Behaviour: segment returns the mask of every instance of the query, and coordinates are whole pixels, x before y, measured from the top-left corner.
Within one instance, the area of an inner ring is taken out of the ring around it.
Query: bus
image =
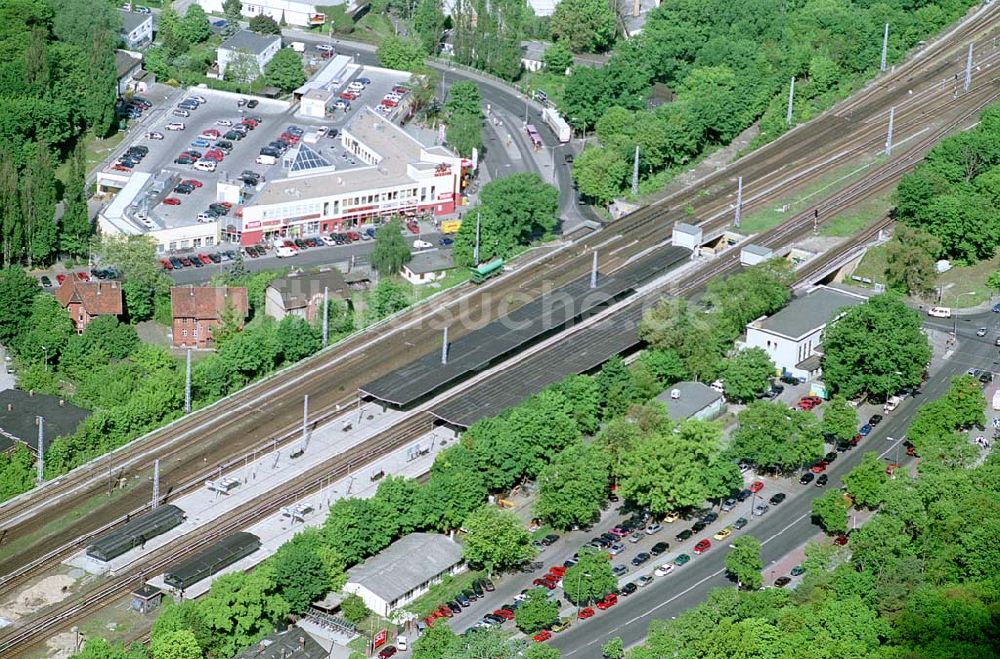
[[[486,262],[482,263],[475,267],[471,268],[471,281],[475,284],[480,284],[494,276],[499,275],[503,270],[504,260],[498,257]]]
[[[538,132],[535,126],[531,124],[527,124],[525,129],[528,136],[531,142],[533,147],[536,151],[541,149],[543,145],[542,141]]]

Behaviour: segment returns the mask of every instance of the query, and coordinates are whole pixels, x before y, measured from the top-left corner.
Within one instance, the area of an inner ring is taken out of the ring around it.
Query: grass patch
[[[886,250],[885,245],[880,245],[868,249],[857,267],[851,275],[869,279],[875,283],[885,283],[886,256]],[[852,280],[848,282],[852,285],[863,286],[864,284]]]
[[[866,175],[882,158],[876,158],[865,163],[852,163],[835,169],[826,175],[786,197],[779,199],[770,207],[749,213],[741,218],[741,232],[747,234],[756,234],[770,229],[811,205],[824,196],[837,192]]]
[[[464,283],[470,279],[470,269],[462,267],[457,267],[447,272],[444,278],[435,282],[419,285],[411,284],[400,278],[400,283],[407,283],[410,287],[410,291],[409,298],[413,304],[442,291]]]
[[[539,540],[552,533],[557,533],[557,531],[551,527],[547,525],[543,525],[531,534],[531,540]]]
[[[369,12],[355,25],[355,33],[352,34],[352,38],[358,37],[358,32],[363,33],[370,37],[384,37],[393,36],[397,33],[392,23],[386,15],[378,12]]]
[[[961,266],[955,267],[939,276],[938,283],[942,293],[941,306],[964,308],[975,306],[990,301],[994,291],[988,288],[985,283],[988,276],[994,271],[1000,268],[1000,253],[992,258],[969,266]]]
[[[519,82],[520,86],[524,87],[530,90],[542,90],[547,96],[549,102],[556,106],[561,105],[567,79],[567,76],[556,73],[548,72],[544,70],[526,74]]]
[[[444,603],[455,598],[460,592],[471,587],[472,582],[483,576],[485,572],[469,570],[454,576],[447,576],[439,583],[432,586],[429,591],[405,607],[420,618],[424,617]]]
[[[891,200],[892,192],[887,192],[875,197],[870,198],[846,211],[835,216],[831,220],[820,227],[819,235],[833,237],[849,237],[860,231],[868,225],[883,216],[892,207]]]

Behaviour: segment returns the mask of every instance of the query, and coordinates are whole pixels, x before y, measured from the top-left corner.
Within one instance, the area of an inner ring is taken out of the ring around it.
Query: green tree
[[[542,588],[534,588],[529,590],[515,612],[515,623],[520,630],[527,634],[532,634],[542,629],[546,629],[558,620],[559,610],[556,604],[548,598],[548,592]]]
[[[308,529],[297,534],[289,541],[281,545],[270,562],[273,581],[276,589],[288,604],[292,612],[303,613],[310,603],[322,598],[333,586],[334,582],[320,553],[325,544],[322,532],[317,529]]]
[[[461,156],[470,158],[474,149],[481,149],[482,143],[482,118],[477,114],[460,113],[449,117],[446,129],[446,141]]]
[[[604,406],[603,419],[610,419],[625,413],[629,406],[639,400],[638,393],[635,388],[630,374],[623,361],[619,356],[615,355],[605,363],[595,377],[595,383]]]
[[[551,29],[558,42],[564,44],[574,51],[602,52],[611,46],[616,33],[615,14],[610,4],[604,0],[566,0],[557,4],[551,19]]]
[[[592,434],[598,429],[601,403],[598,389],[594,378],[582,375],[573,375],[549,387],[554,391],[562,395],[567,402],[566,413],[575,420],[579,434]]]
[[[462,527],[467,531],[463,547],[463,556],[472,564],[485,566],[490,572],[512,568],[521,564],[531,558],[535,554],[530,542],[530,535],[514,514],[491,506],[482,506],[468,517]]]
[[[543,54],[543,60],[546,70],[557,75],[564,75],[567,70],[573,64],[572,53],[569,48],[563,42],[557,42],[546,48]]]
[[[483,475],[476,467],[472,452],[459,443],[441,451],[435,458],[422,500],[419,504],[425,527],[436,528],[443,531],[459,528],[472,512],[478,509],[486,498],[487,488]]]
[[[989,288],[995,291],[1000,292],[1000,270],[994,270],[987,278],[986,283]]]
[[[602,205],[607,205],[617,196],[630,170],[627,162],[619,151],[601,147],[590,147],[586,148],[576,156],[572,168],[572,173],[582,195]]]
[[[48,264],[55,255],[58,246],[57,229],[54,218],[56,199],[54,168],[48,146],[44,142],[39,141],[21,177],[21,216],[28,247],[28,266]]]
[[[430,55],[436,54],[442,42],[445,18],[442,8],[441,0],[419,0],[413,16],[413,22],[414,30],[419,37],[424,52]]]
[[[837,490],[829,490],[821,497],[812,500],[811,511],[813,519],[827,532],[833,534],[847,532],[847,514],[850,504],[841,491]]]
[[[369,616],[371,612],[367,607],[361,597],[353,593],[345,597],[341,605],[341,612],[348,621],[356,625]]]
[[[189,5],[183,18],[178,22],[175,33],[177,37],[190,45],[198,44],[207,40],[212,34],[207,15],[202,7],[195,3]]]
[[[886,265],[885,274],[887,287],[896,293],[925,296],[934,292],[937,279],[935,262],[942,249],[941,242],[927,232],[909,227],[905,224],[899,223],[894,230],[892,239],[886,245]]]
[[[322,337],[319,329],[302,318],[296,316],[288,315],[279,322],[277,326],[276,334],[284,360],[289,363],[296,362],[319,351],[322,346]]]
[[[725,558],[725,566],[728,574],[737,581],[738,587],[747,590],[756,590],[760,588],[762,580],[761,571],[764,567],[760,556],[761,548],[760,541],[749,535],[742,535],[735,540]]]
[[[189,630],[177,630],[159,636],[152,640],[150,648],[153,659],[201,659],[203,654],[193,633]]]
[[[281,597],[273,592],[273,586],[261,572],[244,573],[236,572],[223,575],[214,581],[210,590],[198,603],[198,611],[211,635],[211,641],[207,646],[202,645],[203,650],[216,656],[233,656],[238,650],[247,646],[255,640],[270,633],[275,622],[282,620],[290,611],[288,603]]]
[[[427,629],[413,642],[413,659],[440,659],[448,653],[450,649],[458,645],[459,639],[448,625],[438,624]]]
[[[261,15],[252,17],[249,21],[249,29],[254,32],[261,34],[280,35],[281,29],[277,22],[269,16]]]
[[[790,285],[792,278],[790,262],[784,259],[775,259],[751,267],[737,274],[709,282],[706,300],[714,312],[713,320],[724,342],[729,343],[744,332],[747,324],[762,316],[772,314],[784,307],[790,299]]]
[[[225,80],[248,86],[247,89],[251,89],[253,83],[261,78],[262,74],[259,64],[255,56],[247,50],[241,49],[237,49],[233,54],[231,58],[227,63],[225,68],[224,75]]]
[[[35,473],[33,469],[34,458],[29,449],[23,444],[18,443],[13,450],[0,456],[0,501],[4,501],[29,490],[33,487]]]
[[[755,399],[767,390],[769,379],[775,372],[775,367],[767,352],[760,348],[747,348],[739,351],[736,355],[725,361],[723,366],[724,388],[727,397],[738,402],[747,402]]]
[[[409,247],[404,240],[401,232],[402,228],[398,220],[392,220],[379,227],[376,231],[374,248],[369,256],[369,261],[374,269],[382,276],[389,276],[398,274],[404,264],[410,261],[412,255]]]
[[[624,643],[621,637],[616,636],[609,639],[601,646],[602,655],[607,659],[623,659],[625,655]]]
[[[606,553],[589,547],[584,547],[578,553],[578,563],[568,568],[563,578],[563,589],[566,596],[573,603],[579,605],[585,605],[599,600],[616,586],[617,582]]]
[[[108,315],[95,318],[87,325],[82,336],[83,342],[87,349],[100,351],[109,358],[119,360],[126,358],[141,344],[138,335],[133,327],[120,323],[116,317]]]
[[[917,311],[907,308],[898,298],[887,295],[878,295],[861,304],[847,310],[839,320],[825,328],[822,339],[824,381],[836,392],[850,398],[866,393],[886,398],[907,386],[918,386],[931,355],[928,339],[922,331]]]
[[[821,432],[837,440],[845,441],[852,438],[856,434],[858,425],[857,413],[843,396],[835,396],[823,406],[823,410],[821,426]]]
[[[472,81],[460,81],[451,85],[448,90],[448,94],[443,109],[448,117],[463,114],[481,115],[482,100],[478,84]]]
[[[792,470],[817,458],[823,453],[823,443],[817,419],[809,413],[797,410],[789,410],[785,404],[762,401],[754,401],[738,414],[738,425],[732,436],[730,451],[739,458],[744,459],[764,469]]]
[[[559,650],[551,646],[544,644],[533,643],[524,649],[523,654],[524,659],[560,659],[561,655]]]
[[[230,37],[239,31],[242,18],[242,0],[224,0],[222,5],[224,17],[228,24],[223,28],[222,33],[223,38]]]
[[[41,290],[38,281],[26,274],[24,270],[16,266],[10,266],[0,269],[0,344],[9,346],[18,337],[26,333],[29,327],[29,318],[33,301]]]
[[[87,203],[87,198],[85,186],[86,168],[85,150],[81,140],[74,149],[67,181],[63,196],[64,211],[60,221],[60,247],[62,251],[73,256],[87,256],[91,228]]]
[[[354,565],[373,555],[391,543],[392,533],[381,518],[382,509],[366,499],[344,498],[336,501],[331,507],[323,527],[328,546],[332,547],[347,564]]]
[[[375,322],[400,311],[408,307],[410,303],[405,289],[399,284],[386,277],[380,281],[368,296],[367,314],[369,322]]]
[[[861,463],[856,466],[843,478],[844,488],[854,501],[857,507],[873,508],[878,506],[883,499],[887,477],[885,473],[885,467],[874,452],[866,452]]]
[[[709,486],[714,484],[707,477],[711,466],[720,460],[720,446],[721,430],[717,424],[699,420],[685,420],[674,428],[668,427],[642,438],[631,452],[623,456],[618,491],[624,497],[659,514],[702,505],[704,501],[730,492],[728,487],[725,492],[712,491]]]
[[[407,71],[415,71],[423,67],[424,53],[421,43],[407,38],[390,35],[382,38],[376,52],[380,65],[386,68]]]
[[[642,352],[637,361],[645,366],[663,388],[688,378],[688,374],[683,361],[675,350],[662,350],[654,348],[650,348]]]
[[[293,49],[280,49],[265,66],[264,73],[268,82],[285,92],[290,92],[303,85],[306,79],[301,58]]]
[[[534,506],[535,514],[557,528],[568,529],[575,525],[588,523],[599,513],[600,505],[606,497],[610,468],[608,456],[597,445],[577,443],[569,446],[556,455],[552,463],[543,468],[537,479],[538,496]]]
[[[66,311],[53,296],[39,295],[33,299],[26,332],[17,338],[13,346],[19,356],[26,361],[39,362],[46,360],[57,363],[61,352],[68,344],[75,331],[74,326]]]
[[[985,425],[985,418],[984,411],[986,403],[983,391],[980,387],[978,382],[968,375],[952,378],[950,388],[943,398],[952,418],[953,429],[966,429],[978,425]]]

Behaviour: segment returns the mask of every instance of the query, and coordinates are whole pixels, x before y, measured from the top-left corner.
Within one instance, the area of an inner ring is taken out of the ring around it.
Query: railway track
[[[243,453],[279,437],[291,438],[299,426],[302,395],[310,394],[310,405],[320,417],[354,401],[357,385],[398,366],[436,342],[447,318],[490,318],[500,302],[513,294],[537,295],[546,282],[557,286],[586,272],[591,262],[587,250],[596,246],[617,252],[605,265],[613,270],[640,252],[666,239],[675,220],[699,221],[707,230],[728,224],[737,173],[744,176],[744,211],[772,202],[778,195],[806,184],[844,159],[877,147],[885,131],[875,120],[890,104],[900,102],[896,115],[897,135],[903,135],[950,104],[941,91],[941,73],[953,67],[952,53],[964,54],[963,43],[995,22],[995,10],[961,26],[939,50],[947,56],[912,59],[893,75],[876,82],[863,92],[864,101],[843,102],[813,124],[804,125],[685,191],[639,211],[581,242],[582,251],[573,246],[537,260],[533,267],[522,267],[470,294],[467,286],[441,294],[438,307],[422,306],[401,315],[394,323],[372,328],[301,364],[253,385],[231,399],[180,420],[116,452],[109,461],[119,475],[134,476],[149,473],[154,457],[167,463],[162,477],[167,486],[198,472],[196,483],[225,464],[241,461]],[[69,544],[145,508],[149,490],[144,484],[122,499],[43,539],[50,546],[69,548]],[[63,501],[103,489],[108,466],[101,462],[70,473],[42,490],[51,517],[58,514]],[[0,507],[0,525],[11,540],[35,530],[45,519],[38,495]],[[14,578],[0,578],[0,593],[17,585],[31,572],[17,574],[27,555],[37,556],[32,547],[0,557],[0,573]],[[201,440],[211,432],[220,448],[209,450],[192,447],[190,440]],[[452,337],[458,338],[474,326],[449,324]],[[917,101],[906,107],[899,99],[911,98],[906,88],[917,89]],[[824,166],[800,166],[824,153]],[[401,326],[406,328],[386,346],[386,338]],[[974,93],[980,85],[982,73],[974,74]],[[988,39],[979,39],[977,49],[985,48]],[[980,65],[994,61],[984,58]]]

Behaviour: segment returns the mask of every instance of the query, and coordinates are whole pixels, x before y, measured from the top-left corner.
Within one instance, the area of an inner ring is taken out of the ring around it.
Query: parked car
[[[824,473],[819,476],[816,481],[815,485],[818,487],[824,487],[828,482],[828,475]]]
[[[769,504],[776,506],[783,502],[786,497],[786,493],[779,492],[772,496],[769,500]]]
[[[787,586],[791,582],[791,578],[788,576],[781,576],[775,581],[774,586],[780,588]]]
[[[598,609],[605,610],[617,604],[618,599],[616,595],[612,593],[608,593],[602,600],[598,601],[596,605]]]
[[[650,549],[650,553],[654,556],[658,556],[666,552],[669,548],[669,544],[665,542],[658,542]]]
[[[748,488],[750,492],[755,493],[759,493],[764,487],[763,482],[758,480],[753,482]]]
[[[753,512],[753,516],[763,516],[769,509],[769,505],[762,503],[755,505]]]
[[[651,557],[650,553],[646,552],[641,552],[633,558],[631,562],[633,566],[639,566],[648,561]]]
[[[691,559],[689,555],[685,554],[680,554],[674,559],[674,564],[680,567],[688,563]]]
[[[694,554],[701,554],[710,549],[711,545],[710,541],[706,538],[701,540],[697,543],[693,549]]]
[[[799,482],[803,485],[807,485],[813,481],[815,477],[812,472],[806,472],[801,475]]]
[[[733,527],[735,530],[739,530],[743,528],[748,524],[748,520],[744,517],[740,517],[734,522]]]
[[[732,532],[732,527],[727,526],[715,533],[713,537],[719,541],[723,540],[730,536]]]

